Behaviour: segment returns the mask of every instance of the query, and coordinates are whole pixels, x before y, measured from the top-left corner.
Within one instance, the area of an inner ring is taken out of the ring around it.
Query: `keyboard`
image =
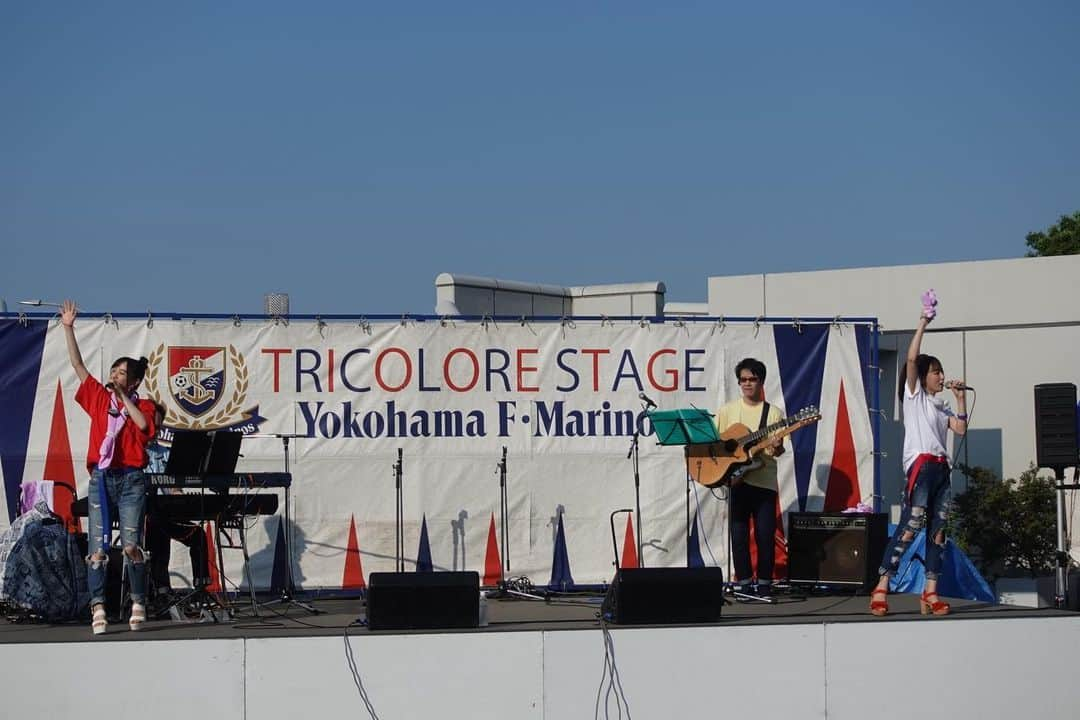
[[[263,489],[286,488],[291,487],[291,473],[277,472],[255,472],[249,473],[182,475],[172,475],[161,473],[146,473],[150,488],[209,489],[222,492],[228,489],[246,489],[250,490]]]
[[[148,511],[157,516],[180,522],[188,522],[210,520],[227,517],[276,514],[278,507],[278,495],[269,493],[254,493],[229,495],[207,494],[159,495],[149,498]],[[88,512],[88,498],[82,498],[72,503],[71,510],[74,517],[86,517]]]

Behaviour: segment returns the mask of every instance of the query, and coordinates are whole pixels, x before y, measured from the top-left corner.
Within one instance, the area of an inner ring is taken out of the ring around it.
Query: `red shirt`
[[[75,398],[77,403],[88,413],[90,420],[89,444],[87,458],[87,467],[92,473],[98,462],[100,448],[108,429],[108,412],[113,394],[92,376],[88,375],[77,391]],[[145,446],[156,433],[155,422],[155,404],[149,400],[139,399],[136,404],[146,419],[148,427],[144,433],[129,417],[125,420],[117,437],[114,448],[112,468],[143,468],[147,462]]]

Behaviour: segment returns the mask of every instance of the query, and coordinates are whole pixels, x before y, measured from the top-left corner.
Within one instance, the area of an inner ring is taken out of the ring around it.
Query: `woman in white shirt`
[[[919,530],[926,529],[925,585],[920,600],[921,614],[946,615],[951,607],[937,596],[937,584],[945,541],[944,528],[951,500],[950,469],[946,447],[948,430],[959,436],[965,435],[967,424],[965,391],[962,381],[946,381],[941,363],[936,357],[920,353],[923,334],[932,317],[924,313],[920,318],[908,350],[905,364],[901,372],[899,394],[905,431],[903,461],[907,482],[900,521],[887,547],[880,569],[880,578],[871,595],[870,611],[875,617],[888,614],[887,594],[890,579],[897,571],[901,557]],[[947,386],[956,398],[957,409],[955,413],[937,396]]]

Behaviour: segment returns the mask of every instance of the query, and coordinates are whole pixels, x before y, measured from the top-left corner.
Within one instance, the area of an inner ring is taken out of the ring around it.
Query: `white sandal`
[[[100,635],[106,632],[108,623],[106,611],[103,606],[99,606],[93,613],[92,618],[92,633],[95,635]]]
[[[131,631],[137,631],[141,630],[146,620],[146,609],[144,605],[140,603],[133,603],[129,620],[129,627]]]

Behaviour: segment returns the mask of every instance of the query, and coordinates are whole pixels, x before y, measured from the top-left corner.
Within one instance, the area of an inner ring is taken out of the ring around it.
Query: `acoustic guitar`
[[[691,445],[687,446],[689,469],[691,476],[696,482],[709,487],[738,484],[746,473],[763,466],[763,461],[755,457],[771,437],[782,438],[821,419],[821,414],[816,406],[808,406],[797,413],[753,432],[744,424],[734,423],[720,434],[720,440],[712,443]]]

